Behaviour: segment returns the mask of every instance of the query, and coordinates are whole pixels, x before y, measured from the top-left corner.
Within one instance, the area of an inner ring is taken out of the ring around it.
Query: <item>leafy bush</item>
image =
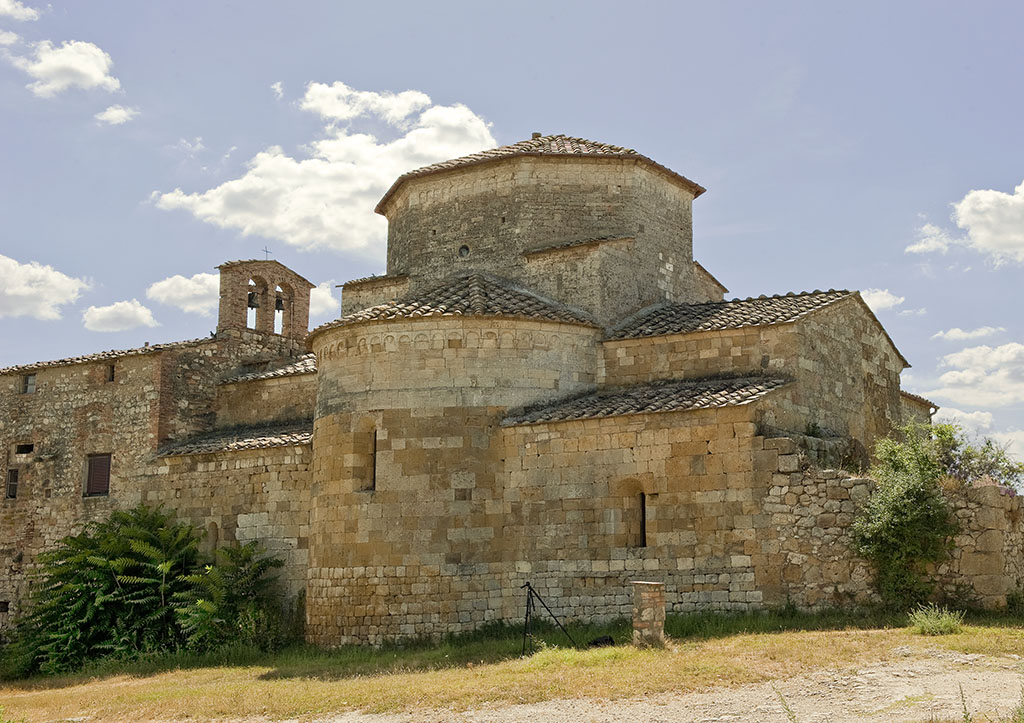
[[[179,597],[185,602],[177,611],[179,622],[186,636],[189,648],[198,652],[214,649],[230,642],[236,642],[265,649],[277,648],[287,636],[283,625],[280,603],[270,590],[273,580],[265,575],[269,570],[283,566],[283,561],[264,554],[257,542],[251,542],[241,546],[220,548],[217,552],[217,565],[207,565],[203,571],[185,576],[192,588]]]
[[[959,426],[947,424],[932,427],[933,444],[936,462],[944,475],[967,485],[986,479],[1010,486],[1020,486],[1024,481],[1024,463],[1015,461],[1009,457],[1005,449],[990,439],[982,439],[979,444],[971,444]]]
[[[141,506],[131,510],[114,512],[107,521],[90,523],[81,534],[64,538],[56,549],[42,554],[30,612],[20,623],[9,651],[8,663],[14,673],[27,674],[38,670],[49,674],[78,668],[87,659],[109,655],[124,656],[174,647],[183,639],[171,609],[171,601],[188,586],[183,576],[195,567],[198,554],[199,531],[191,525],[172,523],[169,513]]]
[[[934,588],[928,574],[928,565],[947,560],[957,528],[937,482],[944,471],[939,459],[937,446],[927,427],[910,425],[902,429],[903,440],[885,439],[878,442],[875,451],[876,462],[869,472],[878,485],[855,520],[852,530],[856,548],[875,568],[877,590],[886,604],[899,609],[908,609],[927,600]]]
[[[135,659],[146,654],[191,648],[199,652],[227,644],[242,643],[267,648],[278,644],[284,636],[279,605],[271,593],[265,572],[284,563],[264,555],[256,543],[218,550],[221,565],[202,567],[198,547],[202,533],[192,525],[174,522],[168,512],[141,506],[127,511],[114,511],[106,521],[90,523],[81,534],[64,538],[54,550],[40,555],[29,613],[18,622],[12,642],[6,646],[0,672],[7,677],[21,677],[35,672],[56,673],[79,669],[85,662],[105,658]]]
[[[965,614],[961,611],[954,611],[932,604],[925,606],[921,606],[909,613],[908,617],[910,625],[917,633],[924,635],[942,635],[953,634],[961,632]]]

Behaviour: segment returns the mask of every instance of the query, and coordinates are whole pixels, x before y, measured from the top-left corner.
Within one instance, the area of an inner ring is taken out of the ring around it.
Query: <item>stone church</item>
[[[604,619],[630,614],[632,578],[664,582],[670,611],[754,608],[791,601],[806,607],[868,598],[868,572],[842,544],[864,485],[838,471],[811,472],[810,461],[859,463],[875,439],[903,421],[930,418],[931,402],[900,390],[900,372],[909,365],[857,291],[827,290],[724,301],[723,285],[693,258],[691,209],[705,188],[631,149],[566,136],[535,134],[530,140],[415,170],[398,177],[375,209],[388,219],[387,273],[345,283],[340,318],[308,332],[309,282],[273,259],[221,264],[219,323],[211,337],[0,369],[0,433],[7,485],[0,510],[0,625],[20,608],[34,558],[61,537],[119,507],[161,504],[205,530],[207,546],[256,539],[287,562],[282,577],[290,595],[304,597],[308,640],[328,645],[465,631],[490,620],[522,618],[522,586],[528,580],[560,614],[571,618]]]

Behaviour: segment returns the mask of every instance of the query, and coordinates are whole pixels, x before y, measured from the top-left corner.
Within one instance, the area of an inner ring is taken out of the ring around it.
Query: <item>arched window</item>
[[[275,289],[274,298],[275,296],[274,309],[274,323],[273,330],[275,334],[282,334],[284,326],[285,305],[286,301],[283,290],[279,284]]]
[[[251,278],[248,282],[247,299],[247,311],[246,328],[255,330],[256,326],[257,313],[259,306],[259,290],[255,281]]]

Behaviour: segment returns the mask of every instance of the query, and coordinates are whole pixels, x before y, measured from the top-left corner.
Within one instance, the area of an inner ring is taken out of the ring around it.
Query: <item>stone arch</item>
[[[246,328],[259,331],[267,324],[268,316],[272,324],[273,312],[270,308],[268,294],[268,283],[263,277],[255,274],[248,278],[246,306],[247,310]]]

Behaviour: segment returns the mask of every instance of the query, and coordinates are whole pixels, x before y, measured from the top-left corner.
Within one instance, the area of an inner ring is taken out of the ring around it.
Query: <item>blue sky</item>
[[[205,335],[214,327],[215,265],[226,260],[271,255],[317,283],[314,324],[337,315],[337,283],[383,270],[385,223],[371,209],[396,175],[415,166],[544,133],[563,133],[631,147],[709,188],[694,207],[694,255],[737,296],[831,288],[860,288],[913,367],[904,374],[904,387],[932,398],[968,427],[1012,445],[1024,457],[1024,144],[1021,137],[1024,6],[1014,3],[608,3],[274,3],[0,2],[0,330],[0,366]]]

